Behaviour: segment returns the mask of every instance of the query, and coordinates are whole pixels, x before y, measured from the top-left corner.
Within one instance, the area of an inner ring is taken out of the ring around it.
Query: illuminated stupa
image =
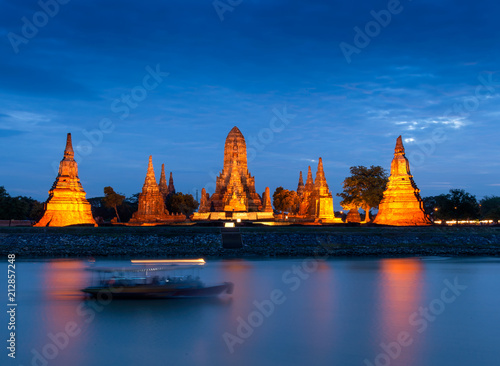
[[[346,216],[346,223],[361,223],[361,216],[359,212],[359,207],[354,205],[343,205],[344,210],[348,210],[348,214]]]
[[[409,162],[405,155],[405,150],[403,145],[401,135],[397,139],[394,156],[391,166],[391,173],[379,207],[378,213],[374,221],[377,224],[403,226],[430,225],[431,223],[424,210],[423,202],[421,198],[417,187],[410,172]]]
[[[175,194],[175,190],[172,172],[170,172],[169,182],[167,186],[167,184],[165,172],[165,167],[163,163],[162,166],[160,180],[159,185],[159,189],[163,196],[166,201],[167,196],[174,194]]]
[[[322,223],[337,222],[341,222],[341,218],[335,218],[334,211],[333,202],[333,198],[328,186],[325,176],[323,168],[322,158],[320,157],[318,162],[318,166],[316,176],[314,183],[314,188],[313,193],[311,197],[311,204],[314,204],[314,217],[316,221],[321,221]]]
[[[45,211],[43,216],[39,222],[34,225],[38,227],[53,226],[59,227],[71,225],[86,224],[97,226],[91,211],[91,206],[86,199],[86,194],[81,184],[78,174],[78,167],[74,157],[74,151],[72,145],[71,133],[68,133],[64,156],[59,165],[59,170],[55,181],[49,193],[49,197],[45,205]]]
[[[262,202],[263,204],[262,211],[267,212],[273,212],[273,210],[271,202],[270,191],[269,187],[266,187],[265,191],[262,196]]]
[[[297,216],[306,219],[312,220],[323,223],[336,223],[343,221],[339,218],[335,218],[334,214],[333,197],[329,189],[324,172],[322,158],[320,157],[318,162],[318,166],[315,179],[314,181],[310,165],[308,168],[308,172],[305,185],[303,182],[302,173],[300,173],[297,191],[300,200],[299,203],[299,210]]]
[[[152,156],[149,157],[148,169],[142,191],[139,195],[138,200],[138,211],[133,214],[129,222],[132,225],[155,225],[167,223],[174,221],[184,221],[185,219],[184,215],[170,215],[165,206],[164,198],[159,186],[156,181],[152,160]]]
[[[302,196],[304,192],[304,188],[305,188],[303,180],[302,171],[300,171],[299,178],[298,187],[297,185],[297,190],[296,192],[299,197],[303,197]]]
[[[166,180],[165,169],[164,164],[162,164],[160,180],[159,185],[159,189],[161,194],[163,195],[164,199],[166,199],[169,193],[168,185],[167,184]]]
[[[255,178],[249,174],[247,163],[247,153],[245,140],[240,130],[235,125],[229,133],[225,141],[224,158],[223,168],[220,174],[216,179],[216,186],[215,193],[211,196],[204,197],[204,191],[202,191],[202,201],[198,212],[193,215],[193,220],[216,220],[230,218],[246,220],[272,219],[273,215],[272,211],[263,211],[263,206],[261,198],[255,189]]]

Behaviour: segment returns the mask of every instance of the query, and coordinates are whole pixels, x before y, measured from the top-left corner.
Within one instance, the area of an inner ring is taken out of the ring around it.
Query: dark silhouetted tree
[[[480,202],[480,206],[481,218],[490,220],[499,221],[500,219],[500,196],[485,196]]]
[[[426,212],[431,213],[433,218],[439,220],[477,219],[480,215],[480,207],[475,196],[468,193],[461,189],[451,189],[448,194],[443,194],[436,196],[425,197],[423,200],[424,202]]]
[[[38,221],[43,213],[43,204],[36,200],[30,197],[22,196],[11,197],[3,186],[0,186],[0,219],[8,220],[12,219],[17,220],[28,220]]]
[[[106,207],[114,208],[118,222],[121,222],[117,207],[121,205],[125,199],[125,196],[117,193],[115,192],[114,191],[112,187],[109,186],[104,188],[105,197],[102,200]]]
[[[171,213],[180,213],[184,214],[187,218],[198,208],[199,204],[194,198],[191,194],[183,194],[182,192],[178,192],[173,194],[168,195],[165,203],[168,211]]]
[[[350,168],[351,176],[344,179],[343,186],[343,192],[336,195],[342,197],[341,206],[355,206],[363,208],[365,211],[365,220],[367,223],[370,219],[369,212],[371,208],[377,208],[383,197],[383,193],[386,187],[388,180],[388,175],[385,169],[380,166],[370,166],[370,168],[363,166],[354,166]]]
[[[299,202],[299,198],[296,192],[292,190],[287,190],[282,187],[278,187],[273,194],[273,204],[276,210],[280,211],[281,213],[288,212],[293,214],[297,212]]]

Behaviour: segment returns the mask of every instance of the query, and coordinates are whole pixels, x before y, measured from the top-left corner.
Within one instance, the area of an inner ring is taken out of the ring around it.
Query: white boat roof
[[[136,272],[146,272],[167,271],[180,270],[180,269],[184,270],[196,268],[200,268],[200,266],[193,265],[189,266],[176,264],[170,264],[172,265],[154,266],[148,266],[114,267],[90,267],[86,269],[90,271],[103,273],[124,272],[131,273]]]

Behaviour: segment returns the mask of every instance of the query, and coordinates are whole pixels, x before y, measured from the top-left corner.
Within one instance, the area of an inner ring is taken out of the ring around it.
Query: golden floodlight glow
[[[200,259],[181,259],[159,260],[131,260],[131,263],[136,264],[186,264],[203,265],[207,262],[202,258],[198,258]]]

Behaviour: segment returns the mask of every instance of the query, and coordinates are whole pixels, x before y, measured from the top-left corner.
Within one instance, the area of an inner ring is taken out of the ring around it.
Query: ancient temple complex
[[[152,156],[150,156],[149,159],[147,174],[145,180],[142,190],[138,198],[138,211],[134,213],[129,222],[130,225],[156,225],[174,222],[175,221],[185,221],[185,215],[171,215],[166,208],[163,193],[161,190],[161,185],[157,184],[153,167]],[[164,166],[162,166],[162,177],[164,180]]]
[[[316,221],[324,223],[336,223],[341,222],[341,218],[336,218],[334,214],[333,197],[329,189],[324,172],[322,158],[320,157],[318,162],[318,166],[315,179],[313,182],[311,167],[308,167],[308,173],[306,183],[303,183],[302,172],[300,172],[299,181],[297,191],[300,200],[298,216],[300,217],[313,219]]]
[[[417,187],[410,172],[409,162],[405,155],[405,150],[403,145],[401,135],[397,139],[394,156],[391,166],[391,172],[383,198],[379,206],[379,211],[373,223],[379,224],[403,226],[416,225],[427,225],[432,224],[424,211],[424,206]]]
[[[66,147],[64,151],[64,156],[59,165],[58,174],[54,183],[49,192],[49,197],[45,205],[45,212],[41,219],[35,226],[43,227],[48,226],[63,226],[83,224],[97,225],[92,215],[91,206],[86,199],[86,194],[81,184],[78,174],[78,167],[74,157],[74,151],[72,145],[71,133],[68,133],[67,138]]]
[[[247,163],[247,153],[245,140],[239,129],[235,125],[229,133],[225,143],[223,168],[220,174],[216,179],[216,186],[215,193],[210,196],[205,189],[202,190],[199,210],[193,216],[192,220],[204,220],[237,219],[248,220],[273,219],[272,207],[270,207],[270,199],[263,204],[261,198],[255,189],[255,178],[249,174]]]

